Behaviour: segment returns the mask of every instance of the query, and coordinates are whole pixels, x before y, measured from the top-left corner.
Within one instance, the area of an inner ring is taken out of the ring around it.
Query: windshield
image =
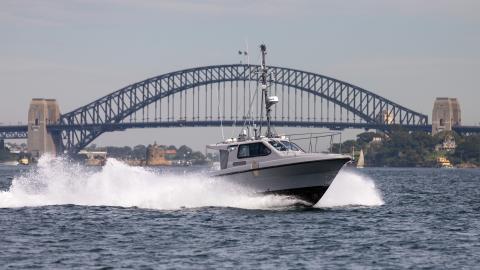
[[[292,142],[287,141],[283,140],[282,141],[270,140],[269,143],[279,151],[285,151],[289,150],[294,151],[298,151],[305,152],[299,146]]]
[[[284,144],[289,150],[295,151],[299,151],[304,152],[304,150],[296,144],[292,142],[286,141],[281,141],[283,145]]]
[[[287,151],[287,147],[283,144],[278,141],[272,140],[270,140],[269,143],[279,151]]]

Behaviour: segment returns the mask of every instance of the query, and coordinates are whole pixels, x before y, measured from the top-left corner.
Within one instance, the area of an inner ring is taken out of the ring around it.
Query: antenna
[[[273,135],[271,127],[271,108],[274,104],[278,103],[278,97],[275,96],[269,97],[268,92],[267,81],[268,69],[266,66],[266,44],[261,44],[260,47],[262,55],[261,68],[261,86],[263,94],[263,99],[265,100],[265,104],[267,121],[267,128],[266,137],[273,137]],[[261,135],[261,130],[262,126],[260,126],[260,133]]]

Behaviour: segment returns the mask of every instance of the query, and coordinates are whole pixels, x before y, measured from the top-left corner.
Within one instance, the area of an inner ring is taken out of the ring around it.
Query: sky
[[[414,110],[431,116],[434,99],[438,97],[456,97],[460,100],[463,124],[478,125],[480,121],[480,90],[476,82],[480,69],[480,0],[404,0],[400,1],[370,0],[335,1],[311,0],[194,0],[178,1],[116,0],[51,1],[1,0],[0,8],[0,123],[9,124],[26,123],[29,101],[34,97],[55,98],[59,101],[62,112],[68,112],[134,82],[175,70],[205,65],[239,63],[237,51],[249,46],[254,63],[258,54],[254,53],[260,43],[267,44],[269,51],[269,64],[300,69],[334,77],[357,85]],[[193,129],[170,129],[131,130],[103,135],[94,143],[101,145],[132,145],[156,141],[163,144],[188,144]],[[219,134],[218,128],[194,129],[199,139],[190,144],[198,149]],[[348,131],[346,136],[354,136],[356,131]]]

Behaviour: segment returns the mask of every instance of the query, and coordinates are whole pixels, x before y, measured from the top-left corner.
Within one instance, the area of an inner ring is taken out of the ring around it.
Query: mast
[[[267,81],[268,69],[266,66],[266,45],[262,44],[260,47],[262,55],[261,68],[261,85],[262,89],[263,97],[265,101],[266,114],[267,122],[267,128],[266,137],[273,137],[273,134],[271,130],[271,106],[279,101],[276,97],[273,100],[271,96],[270,99],[268,95]],[[260,126],[260,135],[261,133],[261,127],[263,126]]]

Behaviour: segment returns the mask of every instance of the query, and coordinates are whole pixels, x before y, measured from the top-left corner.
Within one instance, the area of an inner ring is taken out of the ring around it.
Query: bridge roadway
[[[187,127],[219,127],[222,125],[226,127],[231,127],[234,125],[239,128],[243,125],[243,121],[237,121],[227,120],[223,121],[217,120],[210,120],[206,121],[192,121],[148,122],[117,123],[101,124],[71,125],[49,125],[48,129],[52,131],[85,130],[93,131],[94,130],[103,130],[108,132],[119,131],[134,128],[164,128]],[[337,122],[322,122],[300,121],[272,121],[273,125],[279,127],[326,128],[333,130],[356,129],[363,129],[367,130],[372,129],[387,131],[400,128],[405,130],[431,132],[432,125],[390,125],[378,123],[359,123]],[[28,135],[28,129],[27,125],[13,125],[11,126],[0,126],[0,139],[26,139]],[[480,133],[480,126],[458,126],[452,128],[456,132],[462,134]],[[259,124],[258,120],[256,123]]]
[[[9,126],[0,126],[0,140],[9,139],[23,139],[28,137],[28,126],[26,125],[13,125]]]

